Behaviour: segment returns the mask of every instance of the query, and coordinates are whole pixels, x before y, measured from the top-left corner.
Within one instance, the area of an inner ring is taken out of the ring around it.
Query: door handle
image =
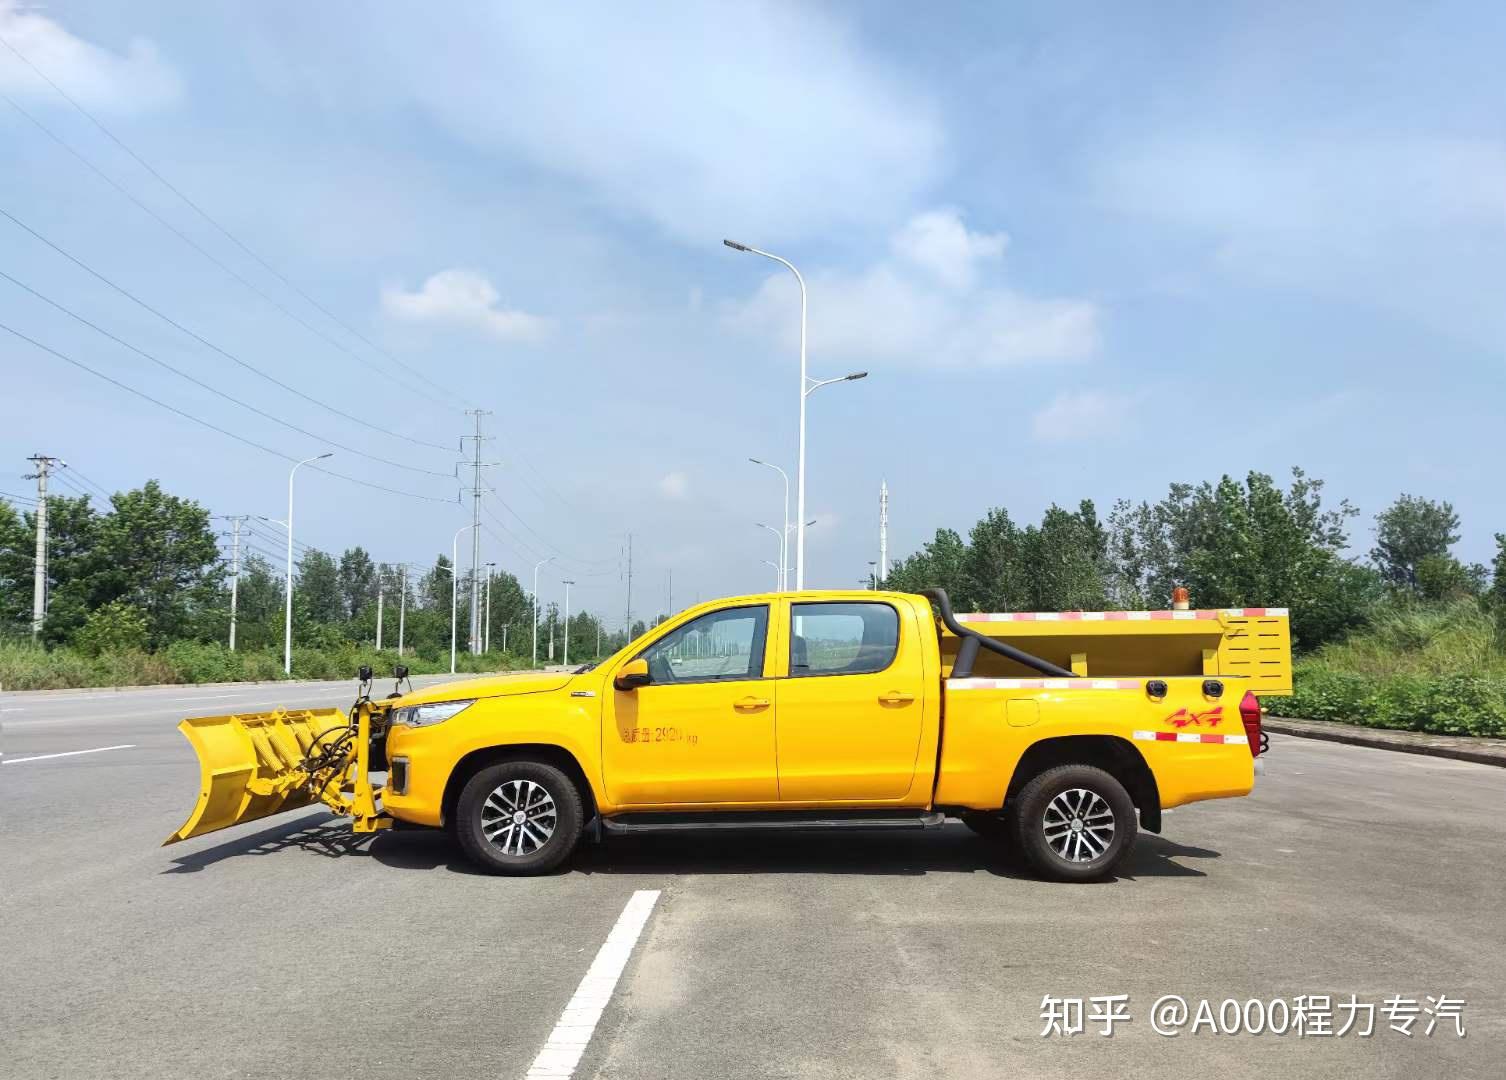
[[[895,691],[890,691],[879,695],[878,701],[882,704],[905,704],[915,701],[915,696],[910,693]]]
[[[770,700],[763,698],[757,698],[749,696],[740,699],[733,703],[734,709],[741,710],[752,710],[766,708],[770,705]]]

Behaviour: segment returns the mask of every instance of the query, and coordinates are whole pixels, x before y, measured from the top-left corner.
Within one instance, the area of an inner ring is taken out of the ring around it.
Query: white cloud
[[[145,38],[132,38],[123,54],[112,52],[78,38],[52,19],[20,6],[13,0],[0,0],[0,36],[64,91],[87,108],[121,112],[137,112],[177,101],[182,92],[182,82],[176,71],[159,59],[155,45]],[[0,90],[50,104],[65,105],[39,75],[5,49],[0,61]]]
[[[971,286],[974,280],[977,261],[1001,258],[1007,243],[1007,236],[1002,233],[986,234],[968,232],[956,210],[943,209],[925,212],[914,217],[892,240],[892,247],[899,256],[932,273],[945,285],[959,289]]]
[[[1089,390],[1063,392],[1036,413],[1032,420],[1032,433],[1035,439],[1044,442],[1063,442],[1088,440],[1123,430],[1128,419],[1140,402],[1142,395],[1118,394]]]
[[[398,96],[428,111],[444,129],[491,155],[506,172],[528,165],[583,188],[583,201],[652,221],[668,233],[710,252],[724,235],[768,245],[801,233],[884,219],[898,212],[943,171],[940,111],[902,75],[867,50],[845,20],[806,4],[773,2],[748,4],[628,5],[609,3],[491,5],[446,8],[444,18],[407,19],[396,33],[389,21],[365,18],[354,24],[313,10],[293,14],[301,29],[284,34],[314,40],[331,31],[360,39],[346,52],[365,64],[353,91],[364,103]],[[316,76],[325,83],[352,79],[351,72],[332,68]]]
[[[1095,354],[1099,343],[1099,310],[1093,302],[1078,298],[1036,297],[1003,285],[975,284],[979,262],[998,259],[1006,245],[1003,234],[969,233],[955,211],[941,210],[917,215],[895,234],[890,244],[896,255],[859,272],[819,271],[808,279],[810,351],[825,365],[827,360],[859,363],[882,362],[925,369],[994,367],[1079,360]],[[787,272],[770,275],[752,297],[727,309],[728,322],[747,333],[775,333],[792,340],[798,332],[796,287]]]
[[[688,477],[684,472],[677,471],[669,473],[662,477],[658,483],[658,490],[664,498],[677,501],[685,499],[688,495]]]
[[[498,306],[500,295],[485,275],[462,269],[447,269],[431,275],[418,290],[411,293],[393,285],[383,289],[381,299],[383,310],[392,317],[412,322],[425,322],[480,330],[498,339],[512,341],[533,341],[543,337],[551,327],[549,320],[523,311]]]

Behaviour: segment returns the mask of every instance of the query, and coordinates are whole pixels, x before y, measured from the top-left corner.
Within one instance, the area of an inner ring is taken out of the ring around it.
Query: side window
[[[761,678],[763,673],[768,607],[763,605],[727,609],[708,613],[675,630],[646,649],[640,656],[647,661],[652,685]]]
[[[872,673],[883,671],[891,665],[897,653],[899,624],[897,611],[888,604],[873,602],[852,603],[798,603],[792,605],[792,631],[789,669],[791,677]]]

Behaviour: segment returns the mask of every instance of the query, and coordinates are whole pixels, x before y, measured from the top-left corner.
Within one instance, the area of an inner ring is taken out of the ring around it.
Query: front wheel
[[[1022,851],[1032,866],[1044,876],[1063,881],[1089,881],[1109,876],[1131,852],[1137,829],[1136,811],[1132,800],[1121,783],[1105,770],[1086,765],[1064,765],[1047,770],[1027,782],[1014,805],[1014,824]]]
[[[480,770],[466,783],[456,804],[455,835],[466,855],[481,868],[493,874],[520,876],[548,873],[570,856],[580,837],[583,815],[580,795],[573,782],[561,770],[542,762],[519,760],[499,763]]]

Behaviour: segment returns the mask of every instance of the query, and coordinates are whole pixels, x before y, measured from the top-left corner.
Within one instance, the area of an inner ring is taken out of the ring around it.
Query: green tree
[[[345,618],[355,620],[367,606],[375,602],[376,594],[377,570],[368,553],[358,546],[347,550],[340,557],[338,571],[339,587]]]
[[[198,611],[216,603],[222,570],[218,546],[207,510],[194,501],[167,494],[154,479],[138,489],[113,495],[111,512],[99,519],[93,557],[84,559],[87,569],[85,599],[91,609],[119,599],[139,611],[145,620],[149,645],[155,647],[189,634],[192,619]]]
[[[1448,556],[1450,548],[1460,539],[1460,520],[1450,503],[1403,494],[1389,507],[1376,516],[1376,545],[1371,554],[1371,559],[1386,580],[1395,586],[1415,591],[1419,589],[1419,564],[1426,558]],[[1435,574],[1438,570],[1436,563],[1432,569]]]
[[[962,611],[972,610],[977,602],[971,591],[966,570],[968,550],[958,533],[952,529],[938,529],[933,539],[923,546],[922,550],[895,564],[886,582],[889,588],[900,591],[915,592],[930,588],[942,588],[946,590],[955,610]]]
[[[963,585],[959,599],[965,599],[969,605],[985,611],[1014,611],[1027,609],[1031,602],[1032,590],[1022,531],[1013,523],[1006,509],[996,508],[989,510],[970,532],[962,569]]]
[[[1494,538],[1497,548],[1493,561],[1489,595],[1494,603],[1506,610],[1506,533],[1495,533]]]
[[[237,649],[250,650],[280,649],[283,640],[284,620],[283,577],[261,556],[251,553],[243,561],[237,599]],[[228,590],[223,601],[228,610]]]
[[[34,549],[34,537],[22,515],[7,502],[0,501],[0,634],[8,633],[21,634],[28,632],[31,614]]]
[[[98,576],[102,566],[99,537],[102,522],[86,495],[75,498],[48,496],[47,611],[42,638],[49,646],[64,643],[82,626],[93,608],[119,596]],[[35,535],[36,521],[34,512],[26,515],[27,531]]]
[[[1050,611],[1101,609],[1106,603],[1106,570],[1107,536],[1099,523],[1091,501],[1084,501],[1075,513],[1053,505],[1044,514],[1040,527],[1027,529],[1022,543],[1026,579],[1029,584],[1030,609]]]
[[[310,549],[299,559],[294,590],[294,605],[309,622],[326,626],[343,622],[346,609],[340,585],[339,570],[333,556],[316,549]]]

